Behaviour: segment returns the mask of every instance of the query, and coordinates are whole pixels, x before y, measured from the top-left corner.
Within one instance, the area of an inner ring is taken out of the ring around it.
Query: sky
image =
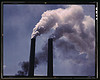
[[[51,4],[53,5],[45,4],[47,5],[41,4],[4,4],[3,7],[3,73],[4,71],[3,75],[14,75],[18,72],[17,71],[21,69],[20,66],[18,66],[19,63],[23,61],[28,61],[29,59],[30,52],[31,36],[33,32],[33,28],[36,26],[40,25],[41,28],[40,22],[41,23],[46,14],[48,15],[46,16],[48,21],[44,21],[47,23],[48,22],[50,18],[48,16],[49,13],[54,14],[52,10],[53,10],[58,13],[57,10],[58,9],[60,8],[64,10],[65,9],[69,7],[69,5]],[[83,52],[78,52],[80,46],[77,43],[75,44],[74,37],[72,34],[73,37],[67,36],[69,37],[63,36],[61,37],[55,41],[54,42],[54,57],[53,68],[54,66],[53,72],[55,76],[87,76],[89,75],[94,76],[95,74],[95,62],[94,64],[95,56],[95,50],[93,47],[93,53],[89,50],[83,48],[87,46],[82,46]],[[81,6],[83,10],[82,11],[84,12],[82,12],[84,19],[82,22],[84,23],[84,25],[88,27],[93,26],[93,25],[94,24],[90,22],[95,20],[95,5],[78,5]],[[47,49],[45,47],[49,35],[51,35],[52,31],[52,30],[48,30],[47,33],[41,32],[40,31],[41,35],[36,37],[36,53],[37,57],[41,57],[42,54],[43,56],[43,48]],[[41,75],[46,76],[47,74],[47,65],[46,61],[44,61],[39,64],[38,65],[35,69],[35,75]],[[91,28],[88,32],[88,33],[92,33],[90,35],[95,32],[95,29],[93,27],[93,32],[91,32]],[[54,33],[60,32],[59,31],[60,28],[58,28],[56,27],[57,30],[53,30],[56,31]],[[63,22],[63,20],[61,25],[59,22],[60,21],[56,22],[58,25],[62,26]],[[77,36],[76,42],[78,41],[79,42],[77,39],[79,39],[81,40],[77,34],[76,38]],[[74,10],[72,6],[72,10],[74,11],[71,15],[71,16],[73,15],[75,11]],[[67,13],[62,13],[67,16],[68,11]],[[77,21],[78,18],[77,17],[73,20],[75,20]],[[88,40],[92,37],[87,38],[86,40]],[[76,47],[71,49],[70,48],[70,47]],[[65,45],[66,42],[69,45]],[[66,56],[66,53],[70,53],[68,54]],[[82,53],[84,54],[80,55],[78,55]],[[77,15],[77,11],[76,9],[76,13]],[[45,13],[45,15],[44,16],[44,11]],[[56,15],[52,16],[55,17]],[[92,44],[93,46],[93,43],[89,43]],[[89,55],[89,58],[85,58],[88,57]],[[48,27],[45,28],[48,29]],[[72,37],[73,39],[73,40],[71,39]],[[82,42],[84,40],[83,38]],[[79,46],[76,46],[75,45],[78,45]],[[79,8],[81,11],[80,7]],[[48,12],[46,12],[47,11],[48,9]],[[81,14],[80,11],[79,13]],[[60,15],[62,14],[57,14]],[[78,48],[77,50],[75,49]],[[70,18],[72,17],[68,17]],[[91,23],[91,25],[89,24]],[[64,26],[66,26],[65,24]],[[67,29],[69,29],[68,27]],[[81,45],[83,45],[82,43]],[[50,16],[51,18],[51,15]],[[73,19],[73,16],[72,18]],[[80,17],[79,18],[80,20]],[[70,19],[69,20],[70,22]],[[89,23],[86,23],[87,22]],[[45,24],[44,25],[45,27]],[[38,29],[37,30],[38,32]],[[64,54],[61,54],[62,53]]]

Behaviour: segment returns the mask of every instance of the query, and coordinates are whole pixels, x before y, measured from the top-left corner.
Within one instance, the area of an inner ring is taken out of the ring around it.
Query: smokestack
[[[29,77],[35,76],[34,75],[34,66],[35,62],[34,64],[35,60],[35,42],[36,38],[32,38],[31,41],[31,48],[30,53],[29,66],[29,75],[28,73]]]
[[[53,75],[53,39],[51,38],[49,39],[48,40],[48,69],[47,76],[52,77]]]

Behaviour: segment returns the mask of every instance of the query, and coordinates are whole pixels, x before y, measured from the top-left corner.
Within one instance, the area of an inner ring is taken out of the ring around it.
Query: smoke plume
[[[32,32],[31,38],[33,38],[39,35],[44,34],[49,34],[48,38],[52,37],[54,40],[54,47],[56,47],[61,53],[60,52],[60,57],[64,57],[61,59],[70,59],[74,61],[76,63],[81,64],[79,63],[84,64],[84,63],[91,64],[91,65],[95,62],[94,58],[95,59],[94,55],[95,53],[95,22],[93,18],[84,14],[84,11],[82,7],[78,5],[72,5],[67,8],[63,9],[61,8],[53,10],[48,10],[42,14],[42,17],[38,23],[36,24],[34,29],[33,30],[33,34]],[[41,54],[36,56],[38,57],[36,58],[40,59],[40,62],[44,62],[47,61],[47,43],[43,46],[42,50],[44,50],[38,54]],[[52,29],[53,31],[50,35],[49,33]],[[53,54],[55,55],[58,53]]]
[[[65,9],[61,9],[61,8],[53,10],[49,10],[47,11],[42,14],[42,17],[39,22],[38,22],[33,30],[33,32],[31,38],[36,37],[36,36],[46,32],[48,31],[53,27],[55,27],[53,26],[57,23],[59,26],[56,27],[60,27],[60,24],[63,24],[61,25],[65,24],[69,24],[73,26],[77,23],[78,23],[84,18],[83,14],[83,10],[82,7],[74,5],[75,6],[70,6],[70,7]]]

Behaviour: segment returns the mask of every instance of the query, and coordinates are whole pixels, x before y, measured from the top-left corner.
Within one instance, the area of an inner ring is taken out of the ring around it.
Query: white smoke
[[[39,22],[38,22],[33,30],[33,32],[31,36],[31,38],[33,38],[39,35],[48,33],[52,28],[53,30],[52,34],[49,35],[49,37],[53,37],[55,43],[54,44],[55,47],[59,49],[60,52],[61,50],[60,58],[62,55],[63,59],[71,59],[76,63],[86,63],[87,60],[87,65],[89,64],[93,64],[95,60],[95,55],[94,57],[95,53],[95,22],[93,18],[88,15],[88,16],[84,14],[84,11],[82,7],[78,5],[72,5],[67,8],[63,9],[61,8],[53,10],[49,10],[43,13],[42,16],[42,17]],[[42,54],[43,53],[46,54],[47,52],[47,47],[46,49],[44,45],[43,50]]]
[[[72,26],[77,23],[81,21],[82,18],[83,20],[83,11],[82,7],[74,5],[75,6],[70,6],[69,8],[63,9],[60,8],[55,10],[49,10],[43,13],[42,16],[41,20],[40,20],[38,24],[37,22],[37,24],[33,30],[33,32],[31,38],[32,38],[38,35],[46,32],[53,27],[55,27],[53,26],[57,23],[58,24],[71,24]],[[77,20],[74,19],[78,18],[77,19]]]
[[[51,35],[49,36],[51,37],[55,38],[53,39],[56,40],[63,36],[67,37],[71,42],[75,43],[76,47],[79,51],[84,52],[88,51],[88,52],[95,47],[95,21],[89,16],[84,15],[84,12],[82,7],[77,5],[72,5],[65,9],[61,9],[61,8],[53,10],[49,10],[43,13],[42,16],[42,17],[33,30],[33,32],[31,38],[36,37],[38,35],[40,35],[44,33],[49,32],[52,27],[54,29],[54,33]]]

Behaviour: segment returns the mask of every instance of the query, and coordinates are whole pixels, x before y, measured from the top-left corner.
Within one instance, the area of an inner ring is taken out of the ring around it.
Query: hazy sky
[[[47,5],[49,4],[44,5],[36,4],[38,5],[32,4],[34,5],[30,4],[4,4],[3,7],[3,35],[4,33],[3,40],[3,63],[4,67],[3,72],[4,70],[4,75],[14,75],[18,72],[17,71],[21,69],[19,65],[18,67],[18,63],[24,61],[28,61],[29,59],[30,52],[31,36],[33,29],[38,22],[40,21],[41,17],[41,16],[44,12],[48,10],[52,10],[60,8],[62,8],[64,9],[68,7],[68,5],[56,5],[58,4],[52,5]],[[90,62],[90,65],[80,64],[72,62],[71,59],[66,60],[66,59],[63,58],[63,56],[58,57],[54,58],[54,75],[59,76],[73,76],[77,75],[82,76],[95,75],[95,64]],[[84,15],[91,16],[95,21],[95,5],[82,5],[84,11]],[[38,66],[37,67],[35,70],[35,74],[40,75],[46,75],[47,71],[47,63],[43,63]],[[41,52],[41,48],[44,44],[44,40],[45,41],[43,37],[42,38],[38,36],[36,42],[36,53]],[[55,51],[55,55],[58,56],[59,56],[60,52],[58,48],[56,48]],[[79,58],[80,60],[86,56],[87,54],[82,55],[85,56]],[[96,56],[92,56],[93,60],[95,57]],[[48,36],[44,34],[43,36],[47,37],[45,36]],[[59,52],[57,55],[56,52],[59,51]],[[68,44],[71,45],[70,41]],[[58,46],[61,44],[57,43]],[[77,53],[77,52],[72,52],[74,53],[78,54]],[[74,60],[74,55],[72,57]],[[73,53],[71,52],[70,52],[71,55]],[[65,46],[64,46],[65,48],[67,47]],[[62,49],[61,46],[60,49]],[[71,51],[73,51],[72,49]],[[76,56],[75,58],[77,58]],[[63,45],[63,42],[62,43]]]

